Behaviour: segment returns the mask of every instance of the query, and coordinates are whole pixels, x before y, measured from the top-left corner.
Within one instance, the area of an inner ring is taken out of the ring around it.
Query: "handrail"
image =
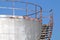
[[[13,15],[15,15],[15,10],[23,10],[23,11],[26,11],[26,15],[23,15],[23,16],[30,16],[35,14],[35,18],[38,18],[39,15],[37,14],[40,13],[42,8],[40,5],[29,2],[17,1],[17,0],[14,1],[13,0],[10,1],[10,0],[6,0],[4,1],[2,0],[2,2],[12,2],[13,3],[12,7],[0,7],[0,10],[2,8],[2,9],[10,9],[13,10]],[[26,9],[25,8],[16,8],[14,7],[15,4],[14,4],[15,2],[24,3],[26,5]],[[35,7],[35,10],[30,10],[30,9],[28,9],[28,5],[30,5],[30,6],[33,5]],[[33,13],[29,14],[29,12],[33,12]],[[40,10],[37,10],[39,8]],[[37,7],[39,7],[37,8]],[[31,4],[31,5],[30,5]]]

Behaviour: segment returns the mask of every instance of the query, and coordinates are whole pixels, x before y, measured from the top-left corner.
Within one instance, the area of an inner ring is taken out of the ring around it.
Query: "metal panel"
[[[41,32],[41,27],[42,27],[40,23],[41,22],[31,21],[33,20],[28,20],[21,18],[18,19],[14,18],[9,18],[9,16],[0,16],[0,40],[38,40],[40,38]]]

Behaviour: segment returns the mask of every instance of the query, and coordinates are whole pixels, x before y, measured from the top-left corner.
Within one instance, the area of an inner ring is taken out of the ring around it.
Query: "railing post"
[[[37,5],[35,5],[35,18],[38,18],[37,7]]]
[[[28,2],[26,2],[26,16],[28,16]]]
[[[14,0],[12,0],[12,8],[13,12],[12,14],[14,17],[15,13],[14,4]]]

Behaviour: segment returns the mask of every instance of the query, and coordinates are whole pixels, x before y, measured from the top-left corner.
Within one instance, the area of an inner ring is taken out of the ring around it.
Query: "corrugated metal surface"
[[[17,19],[18,18],[8,18],[11,16],[2,16],[4,15],[0,16],[0,40],[38,40],[40,38],[41,32],[41,27],[42,27],[40,23],[41,22],[38,22],[30,20],[23,19],[22,17]]]

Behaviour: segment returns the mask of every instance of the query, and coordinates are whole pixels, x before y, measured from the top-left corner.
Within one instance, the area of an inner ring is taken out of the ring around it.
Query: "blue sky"
[[[60,39],[60,14],[59,13],[60,13],[60,0],[28,0],[28,2],[32,2],[32,3],[35,3],[41,5],[42,6],[43,10],[48,11],[48,10],[53,9],[53,12],[54,12],[54,27],[53,27],[53,33],[52,33],[52,37],[51,40],[59,40]],[[3,3],[0,2],[0,5],[2,5]],[[27,0],[22,0],[22,1],[27,1]],[[7,4],[5,4],[7,6]],[[13,12],[11,10],[10,11]],[[0,11],[1,11],[1,8]],[[3,12],[3,11],[2,11]],[[9,12],[9,11],[8,12]],[[1,13],[1,12],[0,12]]]

